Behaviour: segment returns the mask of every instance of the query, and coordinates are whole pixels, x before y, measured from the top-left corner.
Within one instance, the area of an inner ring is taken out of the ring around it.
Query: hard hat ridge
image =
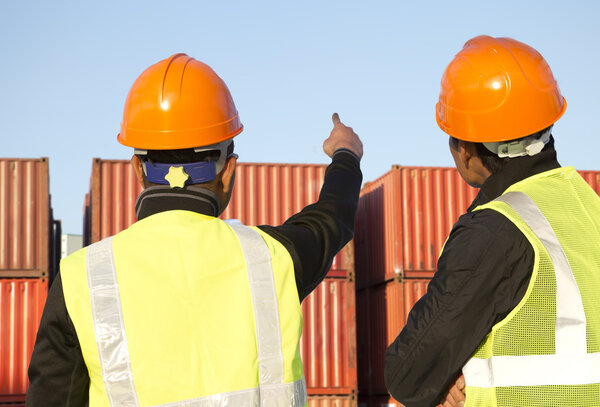
[[[179,53],[150,66],[135,81],[126,99],[121,130],[117,140],[124,145],[140,149],[162,150],[192,148],[211,145],[233,138],[243,130],[235,105],[226,84],[209,66],[183,53]]]

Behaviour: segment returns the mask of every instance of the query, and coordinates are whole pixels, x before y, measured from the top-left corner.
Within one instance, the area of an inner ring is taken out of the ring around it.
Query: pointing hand
[[[323,151],[330,157],[332,157],[336,150],[344,148],[353,152],[359,159],[362,158],[363,152],[363,146],[361,140],[351,127],[347,127],[341,122],[338,114],[334,112],[332,119],[334,126],[330,134],[329,138],[326,139],[323,144]]]

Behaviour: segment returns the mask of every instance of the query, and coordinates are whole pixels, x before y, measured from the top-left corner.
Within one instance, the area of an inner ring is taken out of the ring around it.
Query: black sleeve
[[[483,210],[464,214],[453,228],[438,263],[437,271],[429,285],[426,295],[420,299],[410,312],[406,326],[387,350],[385,360],[385,383],[393,397],[408,407],[429,407],[438,404],[465,364],[494,325],[501,320],[520,302],[528,286],[534,262],[533,248],[516,226],[502,215],[492,210]]]
[[[358,158],[348,150],[341,149],[336,151],[326,171],[322,188],[317,202],[304,208],[301,212],[289,218],[283,225],[275,227],[266,225],[258,226],[264,231],[282,243],[290,253],[294,263],[296,283],[301,302],[321,282],[329,270],[336,254],[352,239],[354,231],[354,219],[357,208],[360,189],[362,181],[362,175]]]
[[[88,406],[89,376],[72,322],[67,312],[63,292],[61,278],[59,274],[50,288],[38,331],[35,344],[30,363],[28,373],[30,382],[27,394],[26,403],[27,407],[66,406]]]

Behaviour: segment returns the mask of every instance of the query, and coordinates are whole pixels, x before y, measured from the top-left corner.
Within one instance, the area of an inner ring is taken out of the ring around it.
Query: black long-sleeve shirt
[[[353,236],[354,220],[362,178],[358,157],[346,150],[337,150],[326,171],[323,185],[318,201],[290,218],[282,226],[258,226],[262,230],[281,242],[291,255],[299,297],[302,301],[322,281],[330,268],[334,257]],[[49,292],[39,328],[29,368],[30,383],[27,398],[27,406],[83,406],[88,404],[89,377],[74,327],[66,309],[61,280],[59,273]],[[211,216],[216,215],[214,197],[197,189],[187,191],[183,189],[167,197],[160,189],[157,194],[150,190],[144,191],[144,202],[138,210],[138,219],[163,211],[177,209],[191,210]],[[200,199],[185,199],[182,194],[196,194]]]
[[[437,269],[425,295],[415,305],[408,316],[407,324],[386,352],[385,375],[386,384],[393,397],[408,407],[430,407],[438,404],[465,364],[494,325],[503,319],[522,299],[529,284],[534,262],[534,252],[529,242],[513,223],[496,211],[488,209],[473,211],[475,207],[482,205],[498,197],[511,185],[536,174],[559,167],[552,140],[540,154],[510,159],[505,166],[486,180],[466,214],[462,215],[452,229],[438,262]]]

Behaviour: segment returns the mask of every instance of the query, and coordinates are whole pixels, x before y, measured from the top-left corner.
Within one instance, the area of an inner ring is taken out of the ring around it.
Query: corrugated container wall
[[[594,190],[599,196],[600,194],[600,171],[578,171],[579,173]]]
[[[391,170],[374,181],[366,184],[362,189],[357,216],[355,240],[356,280],[358,289],[392,279],[418,277],[424,272],[435,271],[439,253],[453,225],[466,210],[476,196],[478,190],[469,186],[460,176],[456,168],[426,167],[411,167],[393,166]],[[600,171],[579,171],[582,176],[596,192],[600,194]]]
[[[51,223],[48,162],[47,158],[33,159],[7,159],[0,159],[0,277],[48,277],[50,270],[51,246]]]
[[[407,321],[407,317],[412,307],[426,292],[430,277],[420,279],[406,279],[400,282],[394,280],[357,292],[357,325],[359,357],[358,362],[358,382],[360,394],[387,394],[384,378],[384,371],[385,351],[401,331]]]
[[[230,203],[220,218],[227,219],[238,219],[245,224],[253,226],[263,224],[280,225],[289,217],[308,205],[317,201],[327,165],[293,164],[237,163],[235,186]],[[141,189],[129,161],[94,159],[92,169],[89,195],[86,199],[86,208],[84,216],[84,246],[113,235],[126,228],[136,221],[134,206]],[[349,244],[334,260],[329,277],[342,277],[346,271],[353,269],[353,251]]]
[[[350,396],[346,395],[340,396],[313,396],[309,395],[308,407],[357,407],[357,402],[355,396]]]
[[[356,367],[356,349],[353,244],[349,243],[336,258],[327,277],[303,303],[303,334],[301,345],[306,381],[309,394],[354,394],[357,388]],[[248,225],[258,225],[262,224],[279,225],[292,215],[317,200],[326,169],[326,165],[292,164],[238,163],[235,187],[229,206],[223,213],[222,218],[235,218]],[[84,242],[88,244],[115,234],[135,222],[134,204],[141,190],[128,161],[94,159],[89,193],[86,199],[86,209],[84,213]]]
[[[467,208],[476,195],[477,190],[467,185],[454,168],[407,167],[395,166],[390,171],[374,181],[366,184],[362,189],[357,216],[355,239],[357,284],[358,289],[393,279],[415,277],[435,270],[438,256],[446,238],[456,220]]]
[[[357,388],[356,336],[355,313],[355,284],[347,279],[335,278],[327,278],[302,302],[303,326],[303,335],[301,339],[301,354],[303,362],[305,378],[309,394],[348,394],[355,393]]]
[[[47,295],[48,285],[48,279],[0,279],[0,394],[11,395],[26,393],[28,385],[27,371],[39,323]]]

